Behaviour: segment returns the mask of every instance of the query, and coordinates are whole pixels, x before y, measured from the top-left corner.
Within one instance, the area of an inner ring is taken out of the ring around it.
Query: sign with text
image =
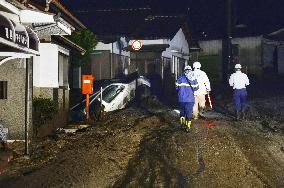
[[[15,32],[14,27],[11,21],[4,16],[0,14],[0,37],[12,42],[14,42],[14,37],[15,33],[13,32]]]
[[[92,75],[82,75],[82,94],[92,94],[93,92],[93,84],[94,76]]]
[[[22,47],[24,47],[29,48],[33,50],[38,51],[38,48],[39,40],[36,34],[33,30],[28,27],[26,27],[23,25],[17,22],[15,22],[4,16],[5,15],[0,14],[0,37],[6,40],[14,43]]]

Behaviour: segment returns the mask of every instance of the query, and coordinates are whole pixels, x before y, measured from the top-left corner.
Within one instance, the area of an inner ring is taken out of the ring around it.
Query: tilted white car
[[[128,83],[112,83],[102,89],[102,95],[100,91],[99,91],[95,93],[90,96],[90,112],[95,114],[98,110],[101,102],[100,101],[102,96],[102,103],[104,111],[107,112],[113,111],[125,108],[127,104],[135,98],[136,90],[136,88],[139,88],[144,87],[149,88],[151,85],[149,81],[149,80],[144,77],[140,77],[136,80],[134,80]],[[70,109],[70,113],[69,118],[70,121],[83,121],[85,117],[86,113],[85,106],[85,100],[81,101],[83,102],[77,104]]]

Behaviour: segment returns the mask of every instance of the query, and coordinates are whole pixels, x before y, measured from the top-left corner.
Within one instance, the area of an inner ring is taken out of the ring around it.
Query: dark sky
[[[62,0],[62,3],[67,7],[85,24],[98,35],[136,35],[158,37],[166,37],[177,30],[184,21],[188,22],[193,33],[198,37],[203,36],[201,32],[205,32],[207,37],[212,38],[225,35],[227,26],[227,7],[226,0],[137,0]],[[233,33],[244,32],[251,34],[266,34],[276,30],[284,26],[284,0],[232,0],[232,19]],[[234,27],[241,24],[247,27],[240,28]],[[161,17],[163,16],[173,16],[171,17]]]

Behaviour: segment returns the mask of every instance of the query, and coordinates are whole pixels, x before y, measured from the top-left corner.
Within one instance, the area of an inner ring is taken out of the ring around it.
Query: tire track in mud
[[[192,133],[185,133],[180,127],[176,125],[176,120],[170,119],[160,114],[151,113],[153,118],[154,115],[160,120],[161,127],[153,129],[144,135],[140,143],[138,152],[129,162],[125,175],[113,185],[116,187],[153,187],[157,186],[176,187],[192,187],[193,179],[198,177],[205,170],[205,162],[203,158],[202,151],[198,143],[194,141],[195,149],[195,155],[198,162],[198,166],[197,170],[193,170],[180,169],[174,161],[176,157],[175,154],[178,147],[185,148],[185,145],[180,145],[171,139],[172,138],[179,137],[179,135],[184,135],[186,139],[192,140]],[[138,125],[150,116],[135,121]],[[186,170],[187,174],[191,171],[190,175],[184,175]],[[182,163],[187,161],[178,161]],[[176,145],[173,148],[172,145]]]
[[[114,187],[137,187],[135,186],[144,187],[150,187],[162,185],[167,186],[172,185],[172,187],[175,185],[179,187],[190,187],[187,181],[187,177],[183,176],[179,169],[174,166],[171,161],[171,156],[168,155],[172,153],[170,145],[172,145],[170,142],[173,133],[177,130],[173,127],[168,127],[167,123],[164,122],[164,120],[157,116],[155,116],[159,118],[160,127],[152,129],[144,135],[140,143],[139,150],[136,155],[129,162],[129,164],[125,174],[122,178],[115,183]]]
[[[195,178],[196,178],[201,175],[201,174],[205,169],[205,163],[200,145],[199,143],[195,142],[195,147],[197,160],[199,165],[198,169],[191,175],[187,176],[183,176],[181,183],[182,187],[190,187],[188,186],[192,183],[192,179]],[[163,113],[156,113],[150,112],[153,114],[159,117],[169,124],[172,128],[173,131],[179,131],[184,130],[180,125],[177,119],[176,121],[175,118],[170,116],[170,119],[167,115],[165,119],[165,117]],[[201,138],[196,138],[198,137],[196,133],[195,136],[195,140],[197,141]],[[190,133],[191,134],[187,137],[192,136],[192,129]],[[177,146],[177,143],[176,144]]]
[[[205,162],[203,157],[202,152],[198,146],[196,146],[197,158],[199,165],[199,167],[196,171],[192,176],[195,178],[197,178],[205,169]]]
[[[205,169],[205,163],[202,152],[201,148],[199,143],[195,142],[195,147],[197,160],[199,165],[198,169],[191,175],[186,177],[186,180],[189,181],[193,178],[197,178]],[[175,127],[181,130],[183,130],[182,129],[177,121],[177,119],[174,123],[172,119],[166,119],[167,122],[171,124],[172,127]],[[194,140],[196,140],[196,141],[201,138],[198,138],[196,133],[195,132]],[[188,137],[192,136],[192,130],[191,130]]]

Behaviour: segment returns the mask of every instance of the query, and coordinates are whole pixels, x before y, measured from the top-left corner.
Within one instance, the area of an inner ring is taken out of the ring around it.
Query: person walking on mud
[[[247,98],[247,93],[246,86],[250,85],[249,80],[246,74],[241,72],[241,68],[242,68],[240,64],[236,64],[235,67],[236,72],[232,74],[231,75],[229,79],[229,85],[233,87],[234,93],[233,95],[234,99],[236,115],[236,119],[238,120],[242,117],[244,119],[247,112],[248,107]]]
[[[195,97],[195,103],[193,109],[193,117],[194,119],[198,119],[199,114],[201,114],[199,108],[200,108],[202,113],[203,112],[205,111],[205,105],[206,101],[205,96],[207,93],[208,95],[211,90],[211,88],[209,79],[207,75],[204,71],[200,70],[201,66],[201,63],[199,62],[194,62],[193,65],[194,71],[193,71],[195,78],[196,78],[199,85],[199,89],[194,93]]]
[[[178,100],[180,108],[180,121],[181,125],[186,127],[186,131],[188,132],[191,126],[192,113],[195,99],[194,98],[194,91],[196,91],[199,87],[197,81],[194,77],[193,74],[192,69],[188,64],[184,69],[184,74],[181,75],[176,81],[176,89],[178,93]]]

